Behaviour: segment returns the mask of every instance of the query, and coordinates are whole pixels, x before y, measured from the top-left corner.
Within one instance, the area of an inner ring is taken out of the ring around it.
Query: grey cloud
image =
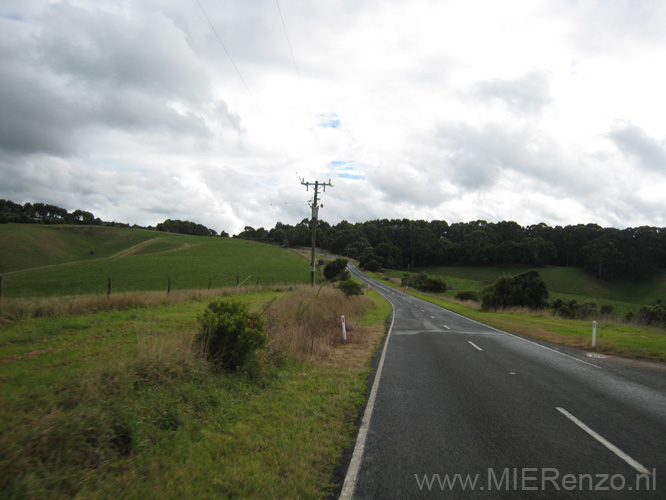
[[[435,132],[435,142],[438,148],[437,156],[431,159],[444,165],[452,183],[466,190],[478,190],[491,188],[496,185],[505,171],[512,171],[540,183],[551,192],[569,195],[576,193],[587,193],[595,187],[597,181],[594,172],[587,173],[575,159],[566,157],[557,145],[537,130],[527,126],[518,126],[489,124],[479,128],[464,124],[447,124],[438,126]]]
[[[519,78],[511,80],[497,79],[480,82],[474,91],[475,96],[483,100],[497,100],[506,104],[511,110],[521,113],[534,114],[539,112],[551,102],[548,79],[546,74],[540,71],[533,71]]]
[[[96,133],[100,127],[127,129],[134,131],[164,131],[201,140],[211,137],[205,118],[210,82],[205,68],[189,48],[185,34],[178,30],[171,21],[158,13],[149,17],[138,12],[133,19],[99,11],[91,12],[65,3],[51,5],[30,30],[20,21],[0,20],[8,35],[0,40],[0,96],[0,149],[6,152],[44,153],[65,157],[78,153],[87,133]],[[240,118],[223,109],[233,128],[239,128]],[[173,102],[184,103],[185,112],[180,112],[171,106]]]
[[[576,0],[570,0],[566,2],[555,2],[556,10],[553,15],[565,15],[567,19],[576,21],[575,29],[570,30],[570,36],[576,46],[593,53],[598,52],[606,53],[610,51],[617,53],[622,52],[631,53],[635,48],[645,42],[663,42],[666,38],[664,27],[666,23],[666,10],[663,2],[655,1],[638,2],[631,0],[618,0],[602,2],[580,2]]]
[[[666,143],[657,140],[649,136],[642,128],[630,123],[623,123],[615,126],[613,130],[608,134],[609,138],[622,153],[637,160],[637,164],[645,170],[666,174]]]
[[[433,180],[427,171],[415,165],[408,165],[398,168],[371,170],[367,172],[366,177],[370,184],[381,192],[384,199],[396,203],[407,203],[414,206],[421,207],[435,206],[440,203],[445,194],[439,179]]]
[[[0,122],[0,149],[10,152],[30,153],[39,151],[59,155],[66,155],[74,149],[75,139],[72,131],[77,122],[75,109],[72,104],[48,87],[34,75],[28,78],[19,76],[0,62]]]
[[[152,12],[149,16],[136,11],[132,19],[101,11],[90,11],[65,4],[57,4],[52,6],[41,26],[39,47],[42,64],[55,72],[79,81],[90,82],[90,87],[101,85],[104,90],[115,91],[127,88],[137,88],[164,96],[174,96],[195,100],[201,98],[207,92],[205,67],[199,62],[187,43],[186,34],[181,31],[168,19],[158,12]]]

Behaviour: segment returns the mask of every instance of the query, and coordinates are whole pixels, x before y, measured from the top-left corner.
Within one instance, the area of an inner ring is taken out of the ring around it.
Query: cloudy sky
[[[234,234],[247,226],[271,228],[279,221],[294,224],[311,215],[308,202],[312,195],[299,181],[333,181],[322,197],[321,218],[331,223],[387,218],[440,219],[450,222],[515,220],[523,225],[545,222],[550,225],[594,222],[604,226],[666,225],[666,2],[658,0],[499,1],[451,0],[205,0],[0,0],[0,197],[21,203],[39,201],[91,212],[103,219],[151,226],[166,219],[187,219]]]

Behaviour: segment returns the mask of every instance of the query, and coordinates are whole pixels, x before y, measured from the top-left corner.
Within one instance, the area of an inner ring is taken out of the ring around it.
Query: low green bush
[[[424,292],[444,293],[447,289],[446,283],[440,278],[430,276],[425,273],[420,273],[416,276],[405,273],[402,279],[402,286],[410,286]]]
[[[203,314],[198,317],[200,328],[196,338],[197,343],[201,346],[206,357],[217,366],[227,371],[236,371],[247,363],[258,349],[265,345],[267,341],[267,336],[263,329],[263,323],[259,315],[249,312],[249,306],[237,299],[221,299],[209,303]]]
[[[358,282],[349,279],[344,281],[339,282],[338,287],[344,294],[348,296],[357,295],[361,295],[362,291],[361,286]]]
[[[479,302],[479,297],[477,292],[473,291],[461,291],[461,292],[456,293],[455,298],[462,301],[465,301],[469,300]]]

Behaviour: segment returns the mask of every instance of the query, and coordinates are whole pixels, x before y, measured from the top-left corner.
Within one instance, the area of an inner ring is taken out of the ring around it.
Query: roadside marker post
[[[597,321],[593,321],[593,330],[592,347],[595,348],[596,348],[596,337],[597,325]]]
[[[341,317],[342,327],[343,339],[346,344],[347,339],[346,330],[345,317],[343,314]]]

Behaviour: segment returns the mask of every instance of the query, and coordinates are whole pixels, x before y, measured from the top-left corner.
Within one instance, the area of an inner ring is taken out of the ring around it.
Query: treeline
[[[150,226],[146,227],[118,222],[111,222],[103,221],[90,212],[78,209],[70,213],[66,209],[50,204],[40,203],[31,203],[19,204],[8,200],[0,199],[0,223],[7,223],[68,224],[95,225],[134,228],[201,236],[216,236],[218,232],[203,225],[188,221],[174,220],[168,219],[154,227]],[[220,236],[229,236],[227,232],[221,231]]]
[[[203,236],[217,236],[217,231],[210,229],[203,225],[188,221],[174,220],[168,219],[163,222],[158,224],[155,228],[158,231]],[[228,237],[229,235],[224,230],[219,236]]]
[[[40,203],[26,203],[22,205],[8,200],[0,199],[0,222],[5,223],[11,222],[22,223],[72,224],[100,225],[104,222],[97,218],[90,212],[77,209],[70,213],[65,209],[51,204]]]
[[[609,280],[621,278],[639,280],[666,266],[666,229],[646,226],[624,229],[604,228],[596,224],[583,224],[551,227],[544,223],[524,227],[512,221],[489,223],[483,220],[450,224],[442,220],[429,221],[401,219],[383,219],[353,224],[345,221],[333,226],[321,220],[317,229],[317,246],[335,254],[360,260],[362,265],[399,269],[430,266],[463,265],[479,266],[498,265],[558,266],[579,267],[602,279]],[[288,247],[310,246],[311,232],[308,218],[294,226],[278,222],[273,229],[247,227],[235,237],[277,244]]]

